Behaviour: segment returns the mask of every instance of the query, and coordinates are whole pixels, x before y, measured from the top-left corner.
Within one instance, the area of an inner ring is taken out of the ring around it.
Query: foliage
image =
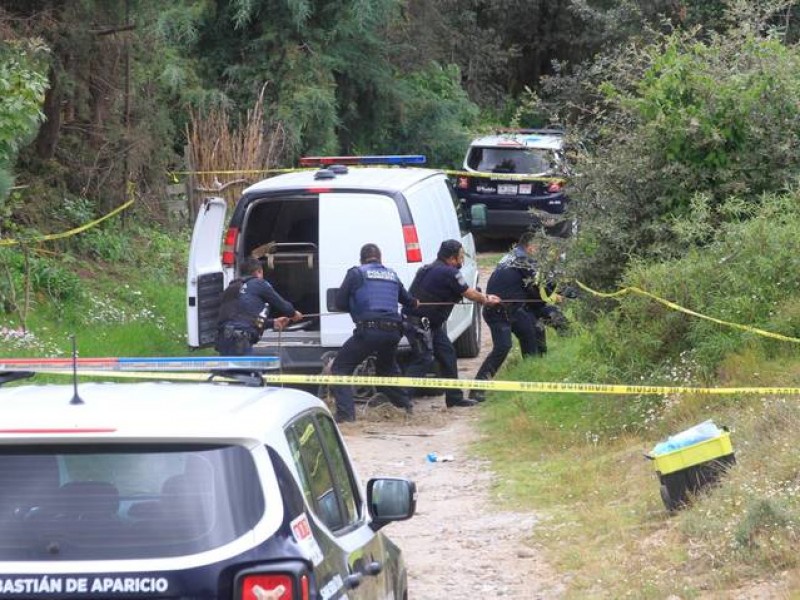
[[[0,94],[5,100],[0,107],[0,165],[9,166],[20,148],[35,131],[36,127],[43,117],[41,107],[47,85],[47,79],[42,73],[42,56],[46,51],[44,47],[32,41],[28,46],[21,43],[7,43],[0,47]]]
[[[477,109],[469,100],[460,86],[460,72],[453,64],[446,68],[432,62],[423,70],[414,72],[400,79],[397,101],[400,107],[398,118],[386,126],[387,140],[378,144],[377,151],[388,153],[420,153],[426,155],[429,164],[440,167],[457,167],[469,142],[468,132],[477,115]]]
[[[0,106],[0,210],[11,185],[10,169],[13,165],[19,150],[35,133],[38,125],[44,117],[41,108],[47,86],[47,79],[43,72],[43,57],[46,53],[46,48],[37,39],[26,43],[10,41],[0,45],[0,96],[4,99]]]
[[[710,199],[711,228],[729,218],[717,209],[725,198],[734,195],[756,202],[762,193],[784,190],[793,183],[798,173],[792,150],[800,138],[800,83],[795,76],[800,58],[796,48],[785,45],[765,24],[760,30],[751,23],[766,23],[769,14],[753,6],[729,14],[737,26],[721,34],[705,31],[648,32],[637,42],[608,53],[581,70],[582,79],[569,79],[551,84],[548,91],[554,94],[543,106],[552,106],[551,100],[572,96],[552,114],[571,123],[590,150],[581,156],[570,192],[581,221],[581,235],[571,255],[574,271],[582,280],[599,287],[615,285],[630,258],[668,258],[684,254],[689,246],[668,227],[671,220],[689,212],[692,200],[698,194]]]
[[[670,227],[678,239],[698,235],[703,237],[704,247],[691,250],[683,257],[657,263],[634,262],[628,268],[622,285],[634,286],[707,316],[792,337],[800,337],[800,320],[794,299],[800,294],[799,260],[792,248],[800,229],[800,213],[797,193],[785,195],[763,197],[758,205],[733,200],[718,206],[718,213],[728,215],[728,221],[716,225],[709,207],[711,202],[696,199],[694,211]],[[583,373],[591,377],[600,365],[613,365],[616,380],[636,381],[645,376],[655,383],[687,385],[715,381],[718,367],[727,356],[744,348],[760,348],[766,355],[779,356],[794,352],[795,345],[676,312],[645,297],[632,294],[619,299],[617,306],[600,317],[593,331],[593,341],[582,348]]]
[[[27,265],[28,272],[26,275],[26,263],[23,252],[18,248],[0,248],[0,261],[4,266],[4,272],[0,274],[0,306],[1,312],[15,312],[25,286],[25,278],[29,278],[33,292],[39,294],[45,302],[60,302],[78,299],[81,292],[80,280],[68,266],[47,258],[39,256],[31,256]]]

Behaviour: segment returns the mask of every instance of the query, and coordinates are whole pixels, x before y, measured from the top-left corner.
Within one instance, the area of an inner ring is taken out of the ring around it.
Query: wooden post
[[[187,208],[187,212],[189,220],[189,227],[193,226],[197,215],[197,207],[195,199],[195,191],[197,184],[194,172],[195,170],[192,158],[191,145],[187,144],[184,148],[185,163],[188,173],[185,182],[186,188]]]

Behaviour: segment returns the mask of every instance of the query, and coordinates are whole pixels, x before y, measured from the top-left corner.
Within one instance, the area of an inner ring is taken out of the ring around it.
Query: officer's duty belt
[[[367,320],[365,321],[358,321],[355,326],[359,329],[376,329],[393,332],[402,332],[402,324],[401,322],[385,320]]]

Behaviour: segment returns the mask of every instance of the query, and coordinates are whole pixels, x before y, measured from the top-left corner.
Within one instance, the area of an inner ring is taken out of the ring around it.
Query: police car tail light
[[[547,189],[548,193],[556,193],[560,192],[563,186],[562,182],[560,181],[553,181],[548,185]]]
[[[403,235],[406,252],[406,260],[411,263],[422,262],[421,250],[418,239],[416,228],[414,225],[405,225],[403,228]]]
[[[235,255],[234,250],[238,238],[239,230],[237,227],[230,227],[227,231],[224,240],[222,258],[222,264],[227,267],[233,267],[235,260]]]
[[[426,163],[426,155],[369,155],[367,156],[320,156],[302,157],[299,162],[302,167],[311,167],[329,165],[399,165],[422,164]]]
[[[283,573],[246,574],[241,580],[241,596],[236,600],[310,600],[310,591],[308,577],[304,574],[297,578],[293,574]]]
[[[457,178],[457,187],[461,189],[467,189],[469,186],[469,178],[467,177],[462,176]]]

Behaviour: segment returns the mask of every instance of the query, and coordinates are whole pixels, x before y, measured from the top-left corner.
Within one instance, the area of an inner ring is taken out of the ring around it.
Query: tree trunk
[[[50,159],[54,157],[60,134],[61,120],[62,122],[61,105],[62,97],[59,72],[55,66],[50,69],[49,76],[50,86],[46,93],[43,108],[45,119],[39,129],[35,142],[36,154],[41,159]]]

